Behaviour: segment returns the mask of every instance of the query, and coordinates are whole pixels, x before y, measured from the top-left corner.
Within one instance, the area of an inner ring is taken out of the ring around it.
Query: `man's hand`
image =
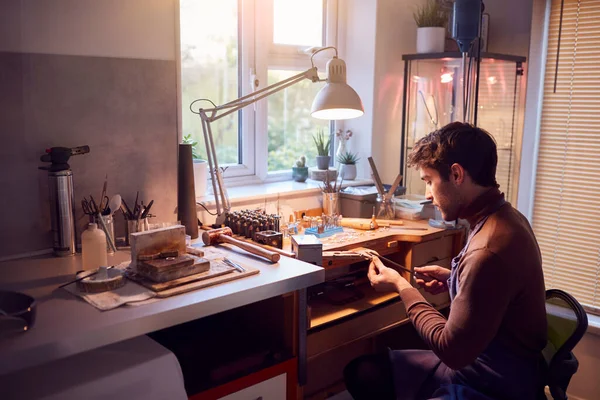
[[[431,266],[417,267],[413,268],[416,273],[415,278],[415,282],[425,289],[424,290],[432,294],[438,294],[448,290],[447,281],[449,279],[451,271],[442,267],[433,265]]]
[[[379,258],[373,255],[369,266],[368,277],[373,288],[378,291],[385,292],[395,291],[400,292],[403,288],[412,287],[397,271],[391,268],[385,267]]]

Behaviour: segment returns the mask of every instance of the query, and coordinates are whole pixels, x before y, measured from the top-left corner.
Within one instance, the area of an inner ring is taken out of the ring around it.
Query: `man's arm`
[[[401,298],[405,304],[408,315],[420,335],[440,359],[450,368],[459,369],[472,363],[485,349],[496,335],[514,291],[514,284],[511,284],[511,275],[497,255],[486,249],[477,249],[464,256],[458,293],[452,303],[448,320],[432,307],[415,288],[405,288],[400,291]]]

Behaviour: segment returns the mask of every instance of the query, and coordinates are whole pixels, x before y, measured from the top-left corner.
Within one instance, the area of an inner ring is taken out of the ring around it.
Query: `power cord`
[[[204,209],[208,214],[213,216],[217,216],[217,213],[213,213],[208,210],[208,208],[202,203],[198,202],[195,204],[199,205],[204,208]]]

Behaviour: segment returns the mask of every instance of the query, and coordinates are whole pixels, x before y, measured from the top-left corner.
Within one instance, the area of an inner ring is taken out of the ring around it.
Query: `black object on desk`
[[[28,295],[19,292],[7,291],[0,291],[0,334],[4,334],[8,331],[19,330],[26,331],[34,325],[36,316],[36,303],[34,298]]]

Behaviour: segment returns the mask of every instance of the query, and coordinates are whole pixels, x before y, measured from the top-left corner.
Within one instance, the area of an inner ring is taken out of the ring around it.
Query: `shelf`
[[[308,302],[311,308],[310,315],[310,329],[356,314],[390,301],[399,297],[398,293],[378,293],[368,284],[355,287],[364,297],[343,305],[334,305],[324,299],[313,299]]]
[[[442,59],[446,58],[453,59],[458,59],[462,58],[462,53],[458,52],[444,52],[440,53],[434,53],[412,54],[406,54],[402,56],[402,60],[421,60]],[[527,57],[511,55],[495,53],[491,53],[483,52],[481,55],[483,59],[491,59],[508,61],[517,62],[525,62]]]

